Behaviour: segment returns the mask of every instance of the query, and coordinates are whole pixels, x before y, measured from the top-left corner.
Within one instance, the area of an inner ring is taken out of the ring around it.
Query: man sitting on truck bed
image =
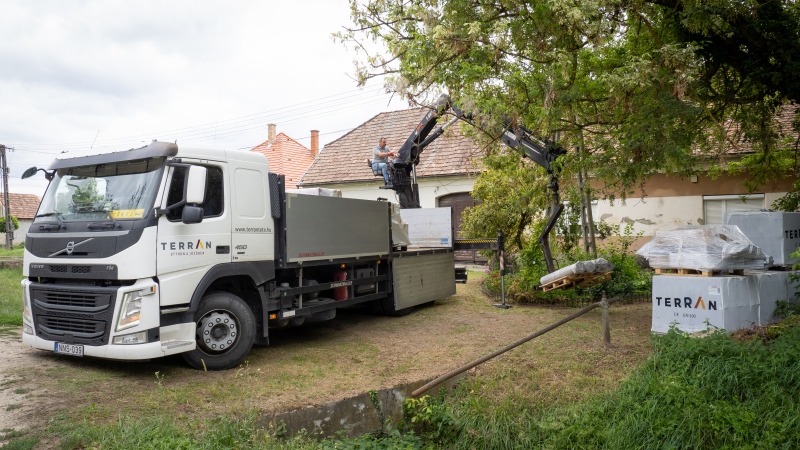
[[[394,153],[387,147],[386,137],[380,137],[378,145],[373,148],[373,158],[372,160],[373,170],[381,170],[382,174],[384,178],[385,184],[389,185],[389,179],[387,169],[388,157],[393,157]]]

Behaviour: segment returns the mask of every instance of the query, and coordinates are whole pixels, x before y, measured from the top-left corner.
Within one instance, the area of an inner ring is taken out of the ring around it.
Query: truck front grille
[[[74,265],[70,266],[66,265],[49,265],[50,272],[55,273],[69,273],[86,274],[91,272],[91,266],[85,265]]]
[[[32,283],[31,290],[32,310],[37,333],[41,337],[48,340],[97,346],[107,344],[113,316],[117,287],[85,287]]]
[[[52,335],[64,335],[69,334],[77,338],[93,339],[103,336],[105,329],[105,322],[91,321],[80,319],[65,317],[60,317],[42,316],[39,322],[39,329],[43,330]]]

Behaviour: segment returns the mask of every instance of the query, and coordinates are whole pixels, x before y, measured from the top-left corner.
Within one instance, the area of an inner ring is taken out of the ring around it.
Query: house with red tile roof
[[[344,197],[369,199],[386,198],[390,201],[397,202],[394,191],[382,189],[383,179],[374,175],[367,162],[373,156],[373,150],[381,137],[386,137],[388,148],[398,150],[428,111],[424,107],[404,110],[380,113],[333,142],[326,144],[300,181],[301,188],[323,187],[341,190]],[[469,194],[480,167],[481,149],[476,143],[464,135],[458,126],[452,126],[440,137],[427,146],[421,154],[416,169],[422,207],[433,207],[442,206],[442,200],[454,194]]]
[[[319,133],[316,129],[311,131],[311,149],[307,148],[282,132],[276,134],[276,124],[268,124],[268,140],[250,150],[267,156],[271,172],[285,175],[285,187],[290,188],[296,188],[302,176],[313,162],[319,151]]]
[[[40,200],[38,196],[31,194],[26,194],[8,193],[10,214],[19,220],[19,229],[15,230],[13,241],[15,245],[24,242],[27,232],[31,225],[39,207]],[[0,193],[0,216],[4,216],[5,212],[5,196]],[[1,235],[6,230],[0,230]],[[4,235],[2,241],[4,243]]]
[[[681,226],[720,223],[724,212],[741,211],[766,208],[789,191],[794,178],[768,183],[759,192],[749,193],[745,185],[748,174],[729,175],[713,178],[702,172],[695,176],[685,178],[669,173],[653,175],[643,186],[641,198],[628,197],[625,203],[601,200],[593,202],[592,209],[595,222],[602,220],[621,227],[632,223],[635,232],[643,232],[643,242],[659,230],[673,229]],[[425,107],[399,111],[380,113],[340,138],[326,145],[300,181],[300,187],[323,187],[341,190],[344,197],[370,199],[384,198],[397,203],[394,191],[382,189],[382,178],[374,176],[366,160],[372,157],[372,150],[381,137],[386,137],[389,148],[397,150],[412,132],[426,112]],[[450,206],[454,208],[454,225],[458,226],[463,209],[475,204],[470,195],[475,178],[481,169],[480,160],[482,152],[478,145],[463,134],[459,126],[452,126],[438,139],[432,142],[421,155],[417,173],[422,207]],[[797,111],[796,107],[783,109],[776,120],[782,133],[793,136],[790,124]],[[728,149],[728,157],[733,158],[752,152],[745,142],[741,142]],[[736,129],[732,127],[730,132],[736,135]]]

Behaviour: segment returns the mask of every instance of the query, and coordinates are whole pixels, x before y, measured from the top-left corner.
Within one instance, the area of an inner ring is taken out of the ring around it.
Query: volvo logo
[[[73,241],[68,242],[65,248],[54,253],[49,255],[48,257],[56,256],[65,253],[68,255],[72,255],[75,248],[81,245],[94,239],[95,238],[89,238],[85,240],[77,243]]]

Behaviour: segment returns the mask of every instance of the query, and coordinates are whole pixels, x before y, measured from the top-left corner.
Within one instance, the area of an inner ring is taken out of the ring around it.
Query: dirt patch
[[[0,336],[0,402],[0,429],[36,428],[59,413],[62,419],[101,424],[114,422],[123,417],[159,417],[193,424],[211,417],[256,409],[266,415],[325,403],[380,389],[436,377],[557,321],[575,311],[569,308],[516,306],[508,311],[492,307],[493,300],[482,295],[477,279],[458,286],[458,294],[400,319],[372,315],[362,309],[343,310],[335,320],[271,332],[271,346],[255,348],[239,368],[220,372],[200,372],[186,367],[178,356],[146,362],[122,362],[83,358],[71,358],[23,348],[18,331]],[[569,324],[524,345],[478,368],[478,372],[497,382],[496,392],[518,389],[523,397],[537,401],[568,400],[615,386],[623,378],[619,375],[639,363],[649,352],[650,304],[636,304],[611,307],[612,349],[603,348],[599,311],[593,311]],[[486,395],[492,395],[492,382],[486,381]],[[505,386],[502,380],[517,377]]]
[[[42,389],[37,377],[29,376],[31,369],[44,369],[57,367],[58,361],[42,361],[33,354],[38,352],[23,345],[21,341],[21,327],[0,327],[0,432],[6,433],[11,430],[18,431],[39,426],[46,417],[40,413],[45,408],[50,408],[61,403],[53,396],[49,395],[48,391]]]

